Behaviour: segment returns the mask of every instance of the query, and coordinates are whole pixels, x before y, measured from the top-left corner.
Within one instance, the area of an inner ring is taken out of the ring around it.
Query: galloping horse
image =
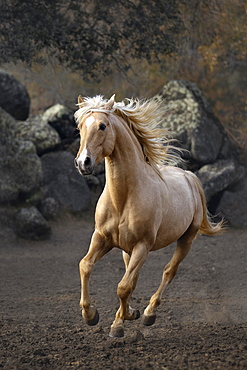
[[[90,175],[98,163],[105,157],[106,184],[98,202],[95,213],[95,228],[88,252],[79,265],[81,281],[81,298],[82,316],[88,325],[98,324],[99,316],[97,310],[91,304],[88,285],[93,265],[114,247],[121,248],[126,269],[124,276],[118,285],[117,294],[121,303],[111,327],[110,336],[119,337],[124,335],[123,325],[125,320],[133,320],[140,317],[139,311],[131,308],[128,303],[137,283],[138,274],[150,251],[155,251],[165,247],[177,240],[177,245],[171,260],[164,269],[161,284],[144,311],[142,319],[144,325],[152,325],[155,321],[157,307],[160,305],[163,291],[174,277],[179,265],[189,252],[192,243],[198,232],[208,235],[216,235],[222,231],[222,222],[213,224],[208,215],[204,192],[197,177],[191,172],[169,165],[170,156],[168,150],[171,146],[164,135],[165,130],[160,128],[163,119],[160,103],[154,100],[137,100],[130,99],[124,102],[115,102],[115,94],[107,101],[101,96],[86,98],[78,97],[78,110],[74,113],[80,132],[80,145],[75,164],[81,174]]]

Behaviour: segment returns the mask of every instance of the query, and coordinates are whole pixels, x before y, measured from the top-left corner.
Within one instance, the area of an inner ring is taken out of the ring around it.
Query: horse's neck
[[[137,189],[144,172],[145,162],[141,147],[133,132],[128,128],[126,124],[122,124],[116,127],[116,143],[112,155],[106,158],[106,185],[107,187],[113,202],[120,207],[125,203],[127,197],[131,196]]]

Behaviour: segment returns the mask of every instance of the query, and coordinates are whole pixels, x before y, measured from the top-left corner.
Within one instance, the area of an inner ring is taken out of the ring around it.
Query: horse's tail
[[[197,177],[197,176],[193,174],[194,179],[200,195],[203,209],[203,219],[200,227],[199,232],[206,235],[213,236],[224,232],[224,222],[223,218],[220,222],[216,223],[212,221],[206,205],[206,197],[200,181]]]

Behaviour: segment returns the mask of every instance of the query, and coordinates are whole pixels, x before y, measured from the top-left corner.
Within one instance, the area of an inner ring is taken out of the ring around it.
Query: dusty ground
[[[91,291],[93,300],[100,312],[100,323],[94,327],[87,327],[82,320],[79,307],[80,285],[78,270],[78,262],[86,252],[92,230],[92,221],[67,218],[53,225],[53,234],[50,241],[32,242],[22,240],[5,242],[0,241],[0,275],[1,293],[0,297],[1,327],[1,346],[0,367],[7,369],[69,369],[73,368],[90,369],[247,369],[247,265],[246,250],[247,230],[231,230],[225,235],[213,238],[205,237],[198,237],[190,253],[180,267],[178,274],[167,290],[155,324],[151,327],[143,327],[140,320],[125,323],[125,338],[111,339],[108,334],[118,303],[115,291],[124,269],[120,251],[114,250],[102,259],[95,267],[91,280]],[[143,311],[149,298],[158,286],[164,265],[169,261],[174,245],[160,251],[152,253],[143,268],[131,305]]]

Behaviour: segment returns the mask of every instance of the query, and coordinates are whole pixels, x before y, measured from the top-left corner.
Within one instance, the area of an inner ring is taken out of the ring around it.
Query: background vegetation
[[[246,0],[117,0],[58,0],[35,0],[31,1],[15,0],[2,0],[0,7],[0,61],[2,68],[12,73],[26,85],[31,96],[32,114],[42,111],[47,107],[58,102],[74,107],[78,93],[85,95],[102,94],[108,96],[115,91],[118,100],[129,96],[149,97],[159,92],[163,85],[172,79],[182,78],[196,83],[210,102],[212,108],[234,141],[243,149],[243,153],[247,151],[246,95],[247,89],[247,43]]]

